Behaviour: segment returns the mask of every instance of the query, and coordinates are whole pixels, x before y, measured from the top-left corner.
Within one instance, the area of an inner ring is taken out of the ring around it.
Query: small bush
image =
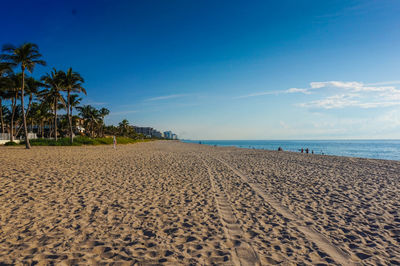
[[[33,146],[71,146],[70,139],[68,138],[61,138],[56,141],[53,139],[34,139],[30,140],[30,144]],[[75,143],[71,145],[77,146]]]
[[[76,137],[75,136],[74,141],[73,143],[77,145],[96,145],[96,143],[95,139],[90,138],[85,136],[79,136],[81,137]]]
[[[113,144],[113,138],[91,138],[84,136],[79,136],[74,138],[72,145],[70,142],[70,138],[61,138],[56,141],[53,139],[34,139],[30,140],[31,146],[71,146],[94,145],[109,145]],[[151,139],[134,139],[127,137],[117,137],[117,144],[131,144],[139,142],[144,142],[151,141]],[[14,144],[17,145],[19,144]]]
[[[9,141],[10,142],[7,142],[3,145],[8,146],[18,146],[19,144],[18,143]]]

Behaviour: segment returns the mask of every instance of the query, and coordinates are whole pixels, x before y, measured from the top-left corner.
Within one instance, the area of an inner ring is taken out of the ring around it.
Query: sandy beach
[[[269,265],[273,264],[290,265],[400,265],[400,162],[271,151],[216,147],[172,141],[157,141],[130,145],[121,145],[115,150],[110,146],[56,147],[35,147],[28,151],[20,147],[0,147],[0,264],[38,263],[43,265],[63,263],[67,265],[88,264],[159,265]]]

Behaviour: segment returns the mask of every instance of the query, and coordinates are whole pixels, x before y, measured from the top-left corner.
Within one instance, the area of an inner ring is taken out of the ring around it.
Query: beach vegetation
[[[22,143],[28,149],[32,146],[46,145],[55,146],[74,145],[89,145],[112,144],[112,136],[116,136],[119,144],[131,143],[147,139],[155,138],[135,133],[135,127],[129,124],[128,120],[124,119],[117,126],[111,125],[106,126],[104,120],[111,111],[103,107],[97,108],[88,104],[82,104],[81,94],[87,94],[84,84],[84,79],[81,74],[71,68],[64,70],[53,68],[38,79],[32,76],[33,71],[37,65],[45,66],[46,62],[42,58],[38,45],[31,43],[26,43],[19,46],[9,45],[4,45],[0,57],[0,121],[1,139],[9,139],[11,144],[16,139],[23,139]]]
[[[113,144],[113,137],[92,138],[85,136],[79,136],[74,138],[74,140],[71,144],[69,137],[60,138],[56,140],[54,139],[31,139],[31,146],[71,146],[94,145],[109,145]],[[139,142],[151,141],[151,139],[134,139],[126,137],[117,137],[117,144],[133,144]]]
[[[24,102],[25,82],[25,71],[32,73],[36,65],[46,65],[45,61],[41,60],[42,55],[39,53],[39,49],[37,45],[32,43],[24,43],[22,46],[16,47],[12,45],[3,45],[3,54],[0,55],[0,59],[4,60],[4,63],[10,66],[16,67],[20,66],[21,70],[22,80],[21,88],[19,86],[22,115],[25,143],[27,149],[30,149],[26,119],[25,106]]]
[[[8,146],[18,146],[19,144],[13,141],[8,141],[10,142],[7,142],[3,145]]]

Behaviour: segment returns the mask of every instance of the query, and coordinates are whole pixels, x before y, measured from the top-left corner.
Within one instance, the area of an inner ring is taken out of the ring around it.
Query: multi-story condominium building
[[[154,137],[158,138],[162,138],[162,133],[156,130],[153,130],[152,135]]]
[[[164,134],[164,138],[169,139],[178,139],[178,136],[171,131],[165,131]]]
[[[153,128],[149,127],[140,127],[134,126],[134,129],[136,133],[145,135],[146,136],[152,136]]]
[[[140,127],[134,126],[134,129],[136,133],[146,135],[144,136],[160,138],[163,136],[161,132],[153,128],[149,127]]]
[[[174,134],[170,131],[165,131],[164,134],[164,138],[168,139],[172,139],[172,134]]]

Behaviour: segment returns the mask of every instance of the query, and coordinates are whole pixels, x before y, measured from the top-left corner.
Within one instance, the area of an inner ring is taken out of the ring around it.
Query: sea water
[[[304,151],[308,147],[310,154],[312,150],[316,154],[334,155],[343,156],[393,160],[400,160],[400,140],[183,140],[183,142],[196,143],[217,146],[233,146],[241,148],[276,150],[280,147],[285,151],[300,152],[303,147]]]

